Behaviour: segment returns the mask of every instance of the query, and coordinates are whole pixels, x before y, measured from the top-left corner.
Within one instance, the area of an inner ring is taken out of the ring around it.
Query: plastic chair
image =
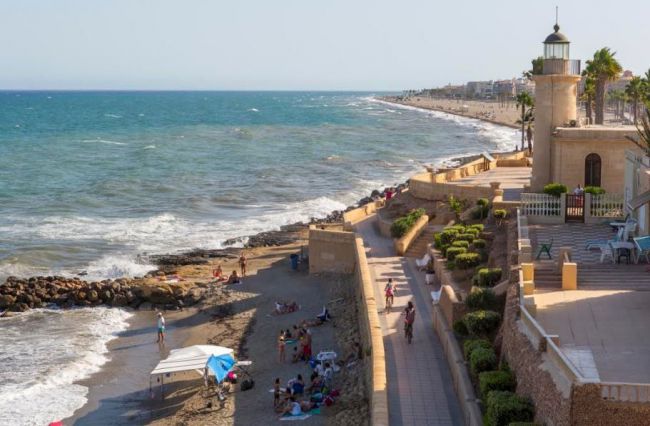
[[[540,243],[540,246],[535,260],[539,260],[540,256],[545,252],[549,259],[553,259],[550,252],[552,248],[553,243],[553,239],[548,243]]]

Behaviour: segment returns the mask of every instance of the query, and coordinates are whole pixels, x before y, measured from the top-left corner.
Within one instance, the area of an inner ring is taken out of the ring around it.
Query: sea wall
[[[494,191],[489,187],[485,187],[439,182],[434,181],[436,175],[428,172],[413,176],[409,182],[409,191],[414,197],[426,200],[439,201],[443,201],[448,199],[449,195],[453,195],[456,199],[464,199],[475,200],[479,198],[490,198]]]
[[[410,229],[401,238],[394,240],[394,247],[396,251],[399,256],[403,256],[409,248],[414,241],[419,237],[428,224],[429,220],[429,216],[423,214]]]
[[[309,269],[310,273],[328,272],[339,273],[352,273],[355,271],[354,234],[350,232],[322,229],[312,224],[309,230]]]
[[[354,224],[355,224],[369,216],[375,213],[379,208],[383,207],[385,203],[384,198],[379,200],[375,200],[355,209],[353,209],[343,213],[344,230],[348,231],[352,231]]]

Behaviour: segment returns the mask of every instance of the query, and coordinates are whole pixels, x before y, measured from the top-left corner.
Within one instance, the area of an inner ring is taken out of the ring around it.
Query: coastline
[[[420,97],[410,98],[404,98],[397,96],[385,96],[376,98],[376,99],[387,103],[440,112],[463,117],[484,121],[489,123],[514,129],[520,130],[520,126],[515,124],[517,112],[511,108],[498,108],[497,104],[493,102],[469,101],[463,101],[462,105],[469,104],[468,108],[464,111],[459,102],[446,99],[437,99]],[[494,118],[489,118],[487,114],[492,114]]]

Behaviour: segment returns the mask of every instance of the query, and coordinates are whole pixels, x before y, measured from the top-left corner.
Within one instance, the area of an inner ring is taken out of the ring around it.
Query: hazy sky
[[[603,45],[613,48],[624,68],[638,73],[650,68],[650,25],[646,22],[650,13],[650,0],[630,0],[620,3],[596,0],[531,1],[515,0],[206,0],[0,0],[0,89],[242,89],[393,90],[428,87],[471,80],[509,78],[530,67],[529,60],[542,53],[542,40],[552,31],[556,4],[560,5],[560,26],[572,42],[572,58],[585,59]]]

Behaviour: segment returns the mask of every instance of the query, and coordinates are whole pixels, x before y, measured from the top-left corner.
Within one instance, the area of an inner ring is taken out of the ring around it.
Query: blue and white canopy
[[[213,356],[219,357],[224,356],[230,356],[234,363],[233,353],[233,349],[214,345],[195,345],[189,347],[171,350],[169,356],[164,360],[160,361],[150,375],[173,373],[189,371],[195,371],[202,376],[208,360]]]

